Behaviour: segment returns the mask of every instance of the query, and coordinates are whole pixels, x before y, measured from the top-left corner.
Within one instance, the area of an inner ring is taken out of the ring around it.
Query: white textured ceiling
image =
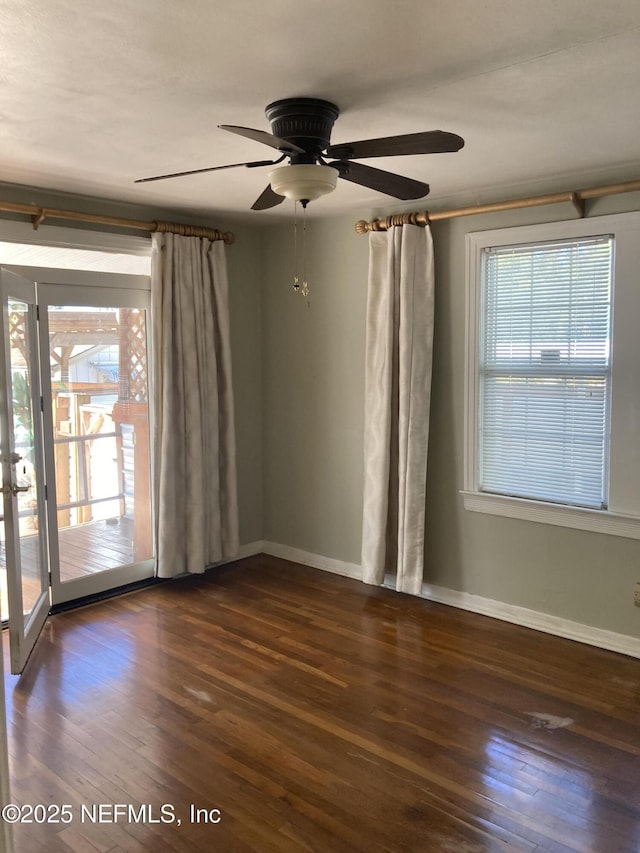
[[[449,130],[464,137],[467,145],[458,153],[375,159],[368,163],[430,183],[430,203],[476,195],[479,201],[516,186],[572,188],[571,180],[586,174],[608,180],[640,177],[640,1],[631,0],[324,0],[318,4],[303,0],[171,0],[0,0],[0,177],[2,181],[193,212],[245,214],[260,222],[291,213],[288,202],[270,211],[250,213],[248,209],[267,183],[267,169],[236,169],[136,186],[133,179],[155,174],[272,157],[272,149],[217,129],[222,122],[270,130],[263,108],[272,101],[293,95],[330,99],[342,110],[332,133],[332,143],[433,129]],[[397,201],[341,180],[335,193],[314,203],[317,215],[398,206]]]

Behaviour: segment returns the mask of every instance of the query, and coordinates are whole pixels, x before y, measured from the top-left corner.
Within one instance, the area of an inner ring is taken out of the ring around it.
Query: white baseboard
[[[226,558],[211,565],[207,566],[207,570],[230,564],[238,560],[257,555],[265,552],[264,543],[261,539],[256,541],[240,545],[239,550],[235,556]],[[188,577],[190,573],[186,573],[175,577]]]
[[[640,658],[640,639],[579,623],[526,608],[430,584],[423,584],[421,596],[426,599],[522,626],[603,649]],[[359,580],[362,576],[360,565],[341,561],[271,542],[265,541],[244,546],[249,551],[244,556],[256,553],[264,553],[314,568]],[[386,587],[393,589],[393,585],[387,582]]]
[[[471,594],[424,583],[421,596],[432,601],[480,614],[564,638],[573,640],[603,649],[635,657],[640,659],[640,639],[571,621],[563,618]]]
[[[360,565],[350,563],[319,555],[271,542],[263,542],[263,552],[268,555],[273,556],[332,573],[359,580],[361,579],[361,569]]]
[[[262,540],[257,540],[246,544],[241,545],[239,550],[238,555],[235,559],[242,559],[248,557],[257,555],[265,552],[265,542]]]

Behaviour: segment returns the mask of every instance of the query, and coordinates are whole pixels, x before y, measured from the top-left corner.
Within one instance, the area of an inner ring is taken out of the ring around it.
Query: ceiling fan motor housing
[[[308,98],[288,98],[273,102],[266,107],[265,114],[271,125],[274,136],[287,140],[304,149],[306,154],[291,154],[291,164],[315,163],[323,150],[329,146],[332,128],[339,115],[339,109],[335,104],[320,99]]]

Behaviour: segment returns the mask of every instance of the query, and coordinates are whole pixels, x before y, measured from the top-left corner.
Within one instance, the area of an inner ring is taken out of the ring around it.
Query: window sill
[[[572,507],[484,493],[461,490],[466,510],[560,526],[640,540],[640,517],[617,514],[613,512]]]

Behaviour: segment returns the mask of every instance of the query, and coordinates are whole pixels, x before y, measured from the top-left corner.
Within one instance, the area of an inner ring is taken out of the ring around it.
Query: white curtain
[[[173,234],[154,234],[153,238],[151,311],[154,340],[154,383],[155,415],[154,442],[157,575],[163,578],[186,573],[201,573],[209,566],[223,559],[236,556],[238,551],[238,524],[234,416],[231,367],[227,273],[224,242],[197,237],[186,237]]]
[[[362,561],[363,582],[382,584],[386,573],[395,574],[397,591],[418,595],[421,591],[424,563],[424,535],[434,309],[434,279],[433,246],[430,229],[409,225],[370,234],[367,310]]]

